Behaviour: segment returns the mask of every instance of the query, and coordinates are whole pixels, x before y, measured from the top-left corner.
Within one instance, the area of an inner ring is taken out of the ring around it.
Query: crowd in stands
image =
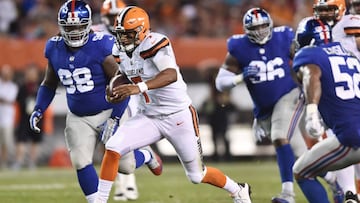
[[[312,10],[313,0],[209,0],[205,1],[199,0],[123,0],[127,5],[137,5],[146,9],[151,17],[153,28],[159,32],[163,32],[170,37],[227,37],[236,33],[243,33],[242,22],[242,18],[244,14],[249,8],[257,6],[266,9],[272,16],[275,26],[280,25],[288,25],[294,28],[302,17],[311,15]],[[0,0],[0,7],[7,12],[0,12],[0,37],[11,37],[29,40],[38,39],[46,39],[58,33],[57,20],[57,13],[60,6],[66,0]],[[94,24],[99,23],[100,19],[99,13],[102,5],[102,0],[87,0],[92,7],[94,18]]]

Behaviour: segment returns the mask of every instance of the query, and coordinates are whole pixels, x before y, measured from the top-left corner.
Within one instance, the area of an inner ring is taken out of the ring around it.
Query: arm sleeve
[[[219,72],[216,78],[215,83],[217,90],[222,91],[230,89],[234,87],[237,83],[235,82],[236,78],[236,74],[227,70],[223,68],[221,68],[220,67]]]
[[[41,112],[45,112],[45,111],[48,107],[52,101],[55,95],[55,90],[51,89],[48,87],[44,85],[41,85],[39,88],[38,93],[36,98],[36,102],[34,110],[40,110]]]

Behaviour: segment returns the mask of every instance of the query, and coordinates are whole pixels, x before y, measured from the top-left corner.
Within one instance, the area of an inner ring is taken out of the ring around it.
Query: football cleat
[[[251,189],[249,185],[246,183],[238,183],[240,190],[232,195],[230,196],[233,198],[233,202],[236,203],[251,203],[251,199],[250,197],[251,193]]]
[[[114,198],[113,196],[114,201],[127,201],[128,200],[124,193],[118,193],[114,194]]]
[[[127,187],[125,193],[126,198],[129,200],[137,200],[139,196],[138,191],[136,187]]]
[[[343,203],[358,203],[360,202],[357,196],[357,194],[353,194],[351,191],[347,191],[345,195],[345,202]]]
[[[162,161],[159,155],[152,150],[150,146],[146,146],[148,147],[141,148],[150,152],[151,158],[149,162],[147,163],[146,164],[150,170],[154,175],[158,176],[162,174],[162,167],[163,169]]]
[[[295,199],[294,196],[295,196],[292,192],[291,194],[287,193],[282,193],[284,192],[281,193],[275,197],[272,198],[271,202],[274,203],[295,203]]]

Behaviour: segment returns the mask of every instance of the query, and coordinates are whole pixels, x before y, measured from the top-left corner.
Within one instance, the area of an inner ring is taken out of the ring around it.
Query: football
[[[111,90],[115,87],[119,86],[120,85],[127,84],[131,83],[125,75],[121,74],[115,76],[110,80],[109,85],[109,89],[111,93]]]

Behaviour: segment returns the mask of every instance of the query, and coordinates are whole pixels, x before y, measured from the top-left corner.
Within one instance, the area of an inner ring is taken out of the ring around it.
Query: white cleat
[[[239,187],[240,185],[240,190],[234,194],[232,196],[234,203],[251,203],[251,199],[250,197],[251,191],[250,186],[246,183],[238,183]]]

